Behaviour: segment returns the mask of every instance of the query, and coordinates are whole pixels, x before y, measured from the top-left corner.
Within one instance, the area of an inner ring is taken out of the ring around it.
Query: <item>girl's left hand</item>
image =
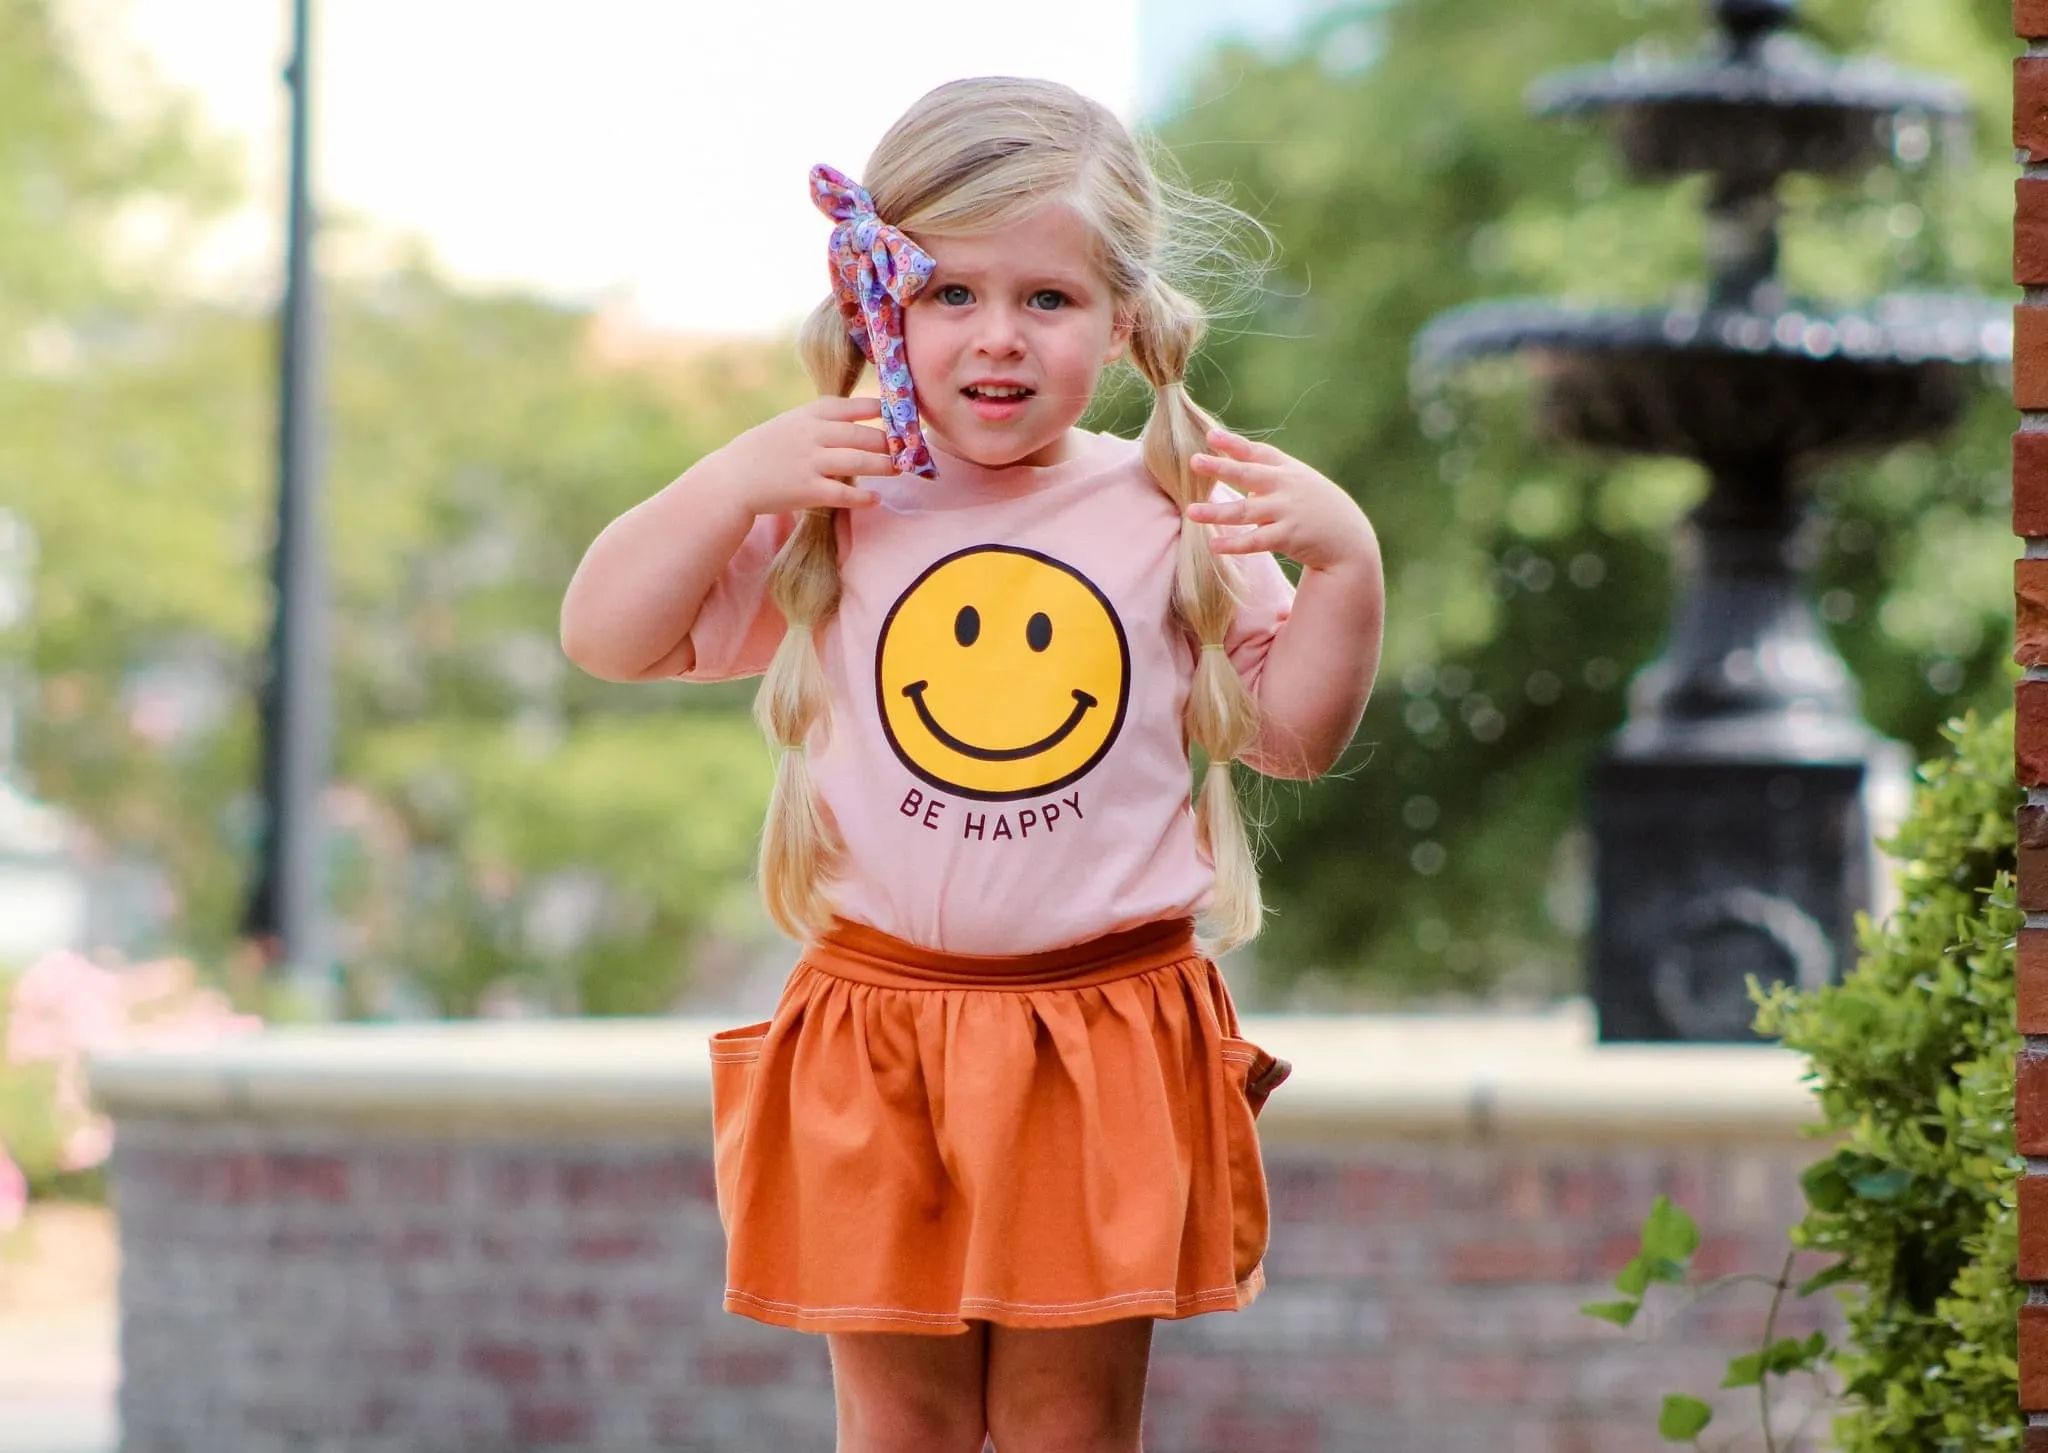
[[[1373,559],[1378,545],[1369,521],[1356,503],[1330,479],[1277,448],[1218,428],[1207,435],[1212,453],[1194,455],[1190,463],[1194,473],[1221,481],[1242,492],[1245,498],[1191,504],[1186,517],[1200,523],[1253,528],[1219,531],[1211,538],[1211,549],[1220,554],[1248,554],[1275,551],[1310,569],[1327,570]]]

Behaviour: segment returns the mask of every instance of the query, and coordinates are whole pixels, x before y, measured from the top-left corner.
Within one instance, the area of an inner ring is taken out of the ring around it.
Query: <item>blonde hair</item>
[[[1094,231],[1117,308],[1130,322],[1129,360],[1157,395],[1140,443],[1145,466],[1182,515],[1172,605],[1197,647],[1184,734],[1208,759],[1196,806],[1197,836],[1215,866],[1215,885],[1203,931],[1217,953],[1255,937],[1263,919],[1256,864],[1229,767],[1259,735],[1257,706],[1222,649],[1237,603],[1231,568],[1209,548],[1209,528],[1185,519],[1186,506],[1209,496],[1209,483],[1189,467],[1215,421],[1187,395],[1183,375],[1208,326],[1205,309],[1167,281],[1170,210],[1195,220],[1211,254],[1216,232],[1251,222],[1231,209],[1168,187],[1109,109],[1056,82],[980,77],[942,85],[922,98],[881,138],[861,179],[882,219],[916,235],[968,235],[993,230],[1055,199],[1071,206]],[[806,750],[814,733],[829,728],[829,701],[815,633],[837,608],[839,593],[835,511],[806,511],[773,564],[767,588],[789,628],[764,677],[754,712],[781,754],[761,847],[760,879],[768,913],[791,936],[802,937],[830,922],[824,886],[842,867],[843,847],[817,793]],[[806,318],[798,341],[805,367],[822,394],[847,396],[866,366],[833,299],[827,298]]]

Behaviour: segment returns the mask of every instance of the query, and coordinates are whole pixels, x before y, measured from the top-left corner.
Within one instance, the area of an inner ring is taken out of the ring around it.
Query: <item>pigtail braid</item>
[[[832,912],[823,887],[838,870],[844,847],[817,791],[807,751],[812,739],[831,727],[827,683],[817,645],[817,630],[835,614],[840,597],[835,510],[806,510],[772,564],[767,583],[769,597],[788,627],[765,673],[754,704],[754,717],[780,754],[761,844],[758,875],[767,912],[783,931],[800,940],[828,926]],[[802,360],[821,395],[848,396],[859,379],[866,360],[850,339],[837,305],[829,298],[806,319],[798,339]]]
[[[1258,733],[1257,705],[1223,649],[1236,607],[1235,583],[1225,561],[1209,549],[1210,528],[1186,518],[1186,506],[1209,498],[1211,483],[1191,470],[1191,456],[1207,449],[1206,433],[1216,422],[1189,398],[1183,382],[1186,368],[1207,326],[1200,307],[1154,274],[1137,294],[1130,348],[1132,363],[1158,394],[1141,439],[1146,468],[1182,514],[1174,590],[1174,609],[1199,646],[1184,725],[1188,737],[1209,759],[1195,808],[1198,837],[1215,868],[1215,885],[1205,926],[1218,953],[1257,935],[1263,915],[1255,858],[1229,766],[1254,744]]]

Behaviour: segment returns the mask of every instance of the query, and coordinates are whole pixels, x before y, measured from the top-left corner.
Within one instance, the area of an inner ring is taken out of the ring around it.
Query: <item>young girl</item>
[[[1206,319],[1159,271],[1170,235],[1162,189],[1123,125],[1103,107],[1053,83],[985,78],[939,87],[880,141],[860,185],[818,167],[813,196],[831,217],[833,294],[804,325],[802,353],[823,397],[750,429],[609,526],[589,549],[563,604],[562,643],[579,666],[609,680],[764,678],[756,709],[780,756],[760,867],[769,912],[806,945],[772,1019],[712,1039],[718,1204],[728,1235],[726,1310],[829,1337],[843,1453],[1137,1449],[1152,1320],[1246,1307],[1261,1287],[1268,1210],[1253,1117],[1288,1067],[1245,1039],[1211,953],[1252,937],[1262,911],[1229,763],[1297,779],[1326,771],[1356,730],[1378,662],[1384,587],[1374,531],[1342,489],[1278,449],[1223,431],[1189,399],[1182,380]],[[1105,366],[1127,356],[1157,396],[1140,443],[1078,430]],[[1190,743],[1206,760],[1198,804],[1190,808]],[[851,396],[872,361],[881,398]],[[1271,551],[1302,566],[1292,590]]]

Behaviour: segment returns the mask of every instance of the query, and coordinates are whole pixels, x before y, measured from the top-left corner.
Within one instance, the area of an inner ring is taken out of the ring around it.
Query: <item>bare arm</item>
[[[690,670],[695,656],[687,635],[710,588],[743,542],[756,516],[726,490],[687,472],[662,490],[611,522],[590,546],[569,585],[562,606],[560,630],[563,652],[586,673],[619,682],[657,679]]]
[[[1258,690],[1261,736],[1252,764],[1271,775],[1306,778],[1321,775],[1334,765],[1356,732],[1371,693],[1380,660],[1384,612],[1383,573],[1376,538],[1352,565],[1303,570],[1292,612],[1280,628],[1266,656]]]
[[[1274,447],[1219,430],[1208,441],[1218,453],[1196,456],[1195,469],[1245,490],[1245,498],[1191,505],[1188,517],[1206,523],[1254,527],[1217,534],[1211,545],[1219,554],[1283,553],[1304,566],[1292,610],[1269,648],[1259,682],[1260,740],[1247,759],[1258,769],[1275,776],[1308,778],[1330,770],[1354,736],[1371,692],[1382,650],[1385,598],[1384,571],[1376,533],[1359,507],[1335,483]]]
[[[757,516],[818,507],[862,507],[874,503],[874,493],[851,485],[852,477],[891,473],[885,436],[861,421],[880,415],[874,398],[823,398],[798,407],[747,431],[607,526],[586,552],[565,593],[560,624],[562,650],[575,664],[596,677],[620,682],[658,679],[690,670],[696,662],[688,633],[715,581],[739,549]]]

